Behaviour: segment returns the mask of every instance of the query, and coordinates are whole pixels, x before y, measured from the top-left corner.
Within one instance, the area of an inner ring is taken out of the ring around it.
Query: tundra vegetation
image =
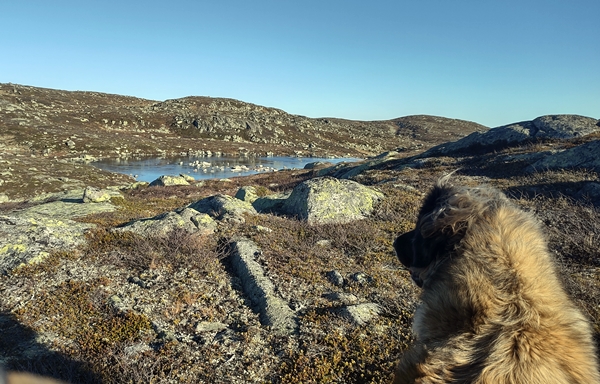
[[[101,172],[92,173],[86,164],[56,161],[55,184],[33,184],[43,169],[28,152],[42,150],[35,141],[27,151],[18,142],[15,126],[12,139],[4,141],[11,174],[26,182],[1,185],[9,201],[0,204],[1,235],[8,239],[9,224],[31,219],[31,212],[46,212],[59,204],[110,205],[111,209],[97,209],[90,213],[59,219],[85,225],[83,240],[68,247],[47,249],[45,256],[4,271],[0,279],[0,363],[7,369],[36,373],[75,383],[199,382],[212,383],[274,382],[279,383],[390,383],[395,364],[413,341],[410,328],[419,293],[393,252],[392,243],[397,235],[413,228],[422,199],[437,178],[454,170],[457,181],[468,185],[489,184],[504,191],[523,209],[531,212],[541,221],[567,291],[593,324],[597,345],[600,340],[600,217],[599,168],[563,166],[526,171],[536,160],[599,141],[597,131],[570,138],[541,138],[481,149],[475,154],[468,151],[422,153],[426,149],[449,140],[435,136],[420,149],[400,150],[367,160],[362,164],[293,170],[176,186],[129,185],[132,180]],[[350,179],[372,189],[384,197],[373,203],[371,212],[356,220],[307,221],[279,210],[216,212],[197,202],[212,196],[251,196],[264,203],[270,197],[284,199],[300,183],[323,176]],[[258,250],[252,256],[273,288],[272,294],[286,303],[294,315],[295,328],[282,333],[266,323],[231,258],[236,237],[251,241]],[[174,226],[169,230],[145,235],[127,229],[126,225],[137,220],[157,219],[188,206],[204,209],[216,225],[205,231],[186,231]],[[54,194],[33,198],[41,192],[52,192],[93,186],[103,189],[109,186],[130,186],[111,189],[110,201],[85,203]],[[174,132],[193,128],[195,112],[172,121]],[[168,105],[188,105],[189,100],[157,104],[135,99],[146,110],[157,111]],[[2,258],[25,251],[13,244],[0,244]],[[415,120],[403,120],[402,128],[423,134]],[[61,104],[68,111],[70,94],[62,92]],[[109,95],[85,94],[80,97],[110,99]],[[111,120],[119,121],[118,109],[111,109]],[[208,125],[197,139],[207,140]],[[31,88],[10,85],[22,93]],[[43,227],[40,236],[51,232],[53,228]],[[50,114],[51,104],[38,110]],[[122,135],[128,128],[116,122]],[[7,84],[0,89],[14,95]],[[91,114],[100,119],[100,108]],[[240,107],[231,101],[227,108]],[[19,185],[30,186],[19,192]]]

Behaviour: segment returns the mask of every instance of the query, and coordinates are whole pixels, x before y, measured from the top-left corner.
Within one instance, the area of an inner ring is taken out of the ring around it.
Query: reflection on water
[[[320,161],[338,163],[344,161],[349,162],[361,160],[356,158],[338,158],[334,159],[320,158],[274,157],[203,157],[199,158],[189,157],[181,157],[177,158],[150,158],[137,160],[127,159],[107,159],[91,164],[103,170],[125,174],[135,177],[139,181],[145,181],[150,182],[163,175],[171,175],[188,174],[197,179],[203,179],[224,178],[248,175],[282,169],[303,168],[306,164]]]

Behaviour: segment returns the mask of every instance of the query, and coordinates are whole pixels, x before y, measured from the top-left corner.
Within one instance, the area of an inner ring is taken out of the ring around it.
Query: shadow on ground
[[[71,359],[49,349],[36,341],[36,332],[18,322],[14,315],[4,312],[0,312],[0,361],[5,371],[20,371],[50,377],[72,383],[101,383],[101,379],[88,368],[85,363]]]

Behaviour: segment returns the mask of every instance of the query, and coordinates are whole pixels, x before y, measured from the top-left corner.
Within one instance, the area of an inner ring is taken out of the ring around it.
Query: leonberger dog
[[[420,303],[414,317],[413,327],[416,343],[402,358],[396,369],[394,383],[462,383],[495,384],[600,383],[597,358],[590,324],[580,310],[570,300],[562,286],[539,224],[532,215],[519,209],[502,192],[490,187],[471,187],[453,186],[447,177],[440,179],[424,201],[415,229],[398,237],[393,244],[399,260],[409,269],[412,279],[421,288]]]

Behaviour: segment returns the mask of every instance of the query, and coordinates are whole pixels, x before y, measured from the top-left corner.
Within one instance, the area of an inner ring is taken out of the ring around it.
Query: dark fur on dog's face
[[[393,245],[397,256],[402,264],[410,270],[412,280],[421,288],[424,282],[421,275],[429,266],[444,254],[447,254],[454,244],[451,234],[437,233],[433,232],[433,221],[443,213],[444,208],[447,197],[453,193],[453,188],[442,183],[438,183],[426,198],[420,211],[416,228],[412,231],[400,235],[395,241]]]

